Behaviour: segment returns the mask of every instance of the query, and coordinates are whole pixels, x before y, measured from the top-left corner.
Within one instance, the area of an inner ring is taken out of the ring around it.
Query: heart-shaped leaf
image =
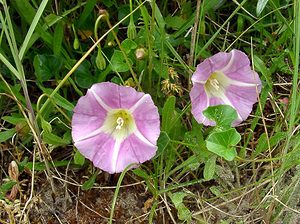
[[[125,72],[129,71],[129,68],[126,62],[122,52],[118,50],[115,50],[112,56],[111,61],[111,67],[113,71],[118,72]]]
[[[207,118],[216,122],[216,125],[225,129],[226,129],[230,128],[233,121],[237,119],[237,114],[236,110],[232,107],[228,105],[219,105],[215,106],[211,106],[204,110],[203,113]]]
[[[39,82],[47,81],[55,76],[57,76],[61,68],[62,68],[63,62],[62,58],[58,57],[54,55],[37,55],[34,57],[34,61],[33,63],[35,71],[36,76]]]
[[[206,145],[208,150],[220,156],[229,161],[233,160],[237,154],[235,147],[240,140],[241,140],[241,136],[240,135],[234,128],[231,128],[225,131],[214,132],[207,137],[206,141]]]
[[[75,79],[76,84],[82,88],[86,88],[86,89],[91,87],[91,86],[95,81],[95,80],[91,72],[90,66],[91,67],[90,63],[88,61],[84,61],[76,70],[74,73]]]

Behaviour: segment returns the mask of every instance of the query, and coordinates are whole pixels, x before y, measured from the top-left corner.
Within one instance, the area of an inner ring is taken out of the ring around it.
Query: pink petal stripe
[[[206,119],[206,118],[202,113],[209,105],[209,100],[207,95],[204,89],[204,86],[200,84],[196,83],[194,83],[194,85],[192,89],[191,88],[190,96],[192,103],[192,111],[191,111],[198,123],[204,123]]]
[[[98,131],[102,125],[102,120],[99,120],[99,117],[94,116],[90,116],[82,114],[74,114],[72,120],[72,133],[73,141],[76,142],[81,140],[87,138],[87,136],[91,136],[92,138],[91,133],[99,132]],[[95,136],[96,134],[92,135]]]
[[[100,104],[104,104],[113,109],[123,108],[124,109],[128,109],[130,108],[140,100],[144,95],[145,94],[141,92],[137,92],[133,87],[120,86],[116,84],[107,82],[105,82],[103,83],[94,84],[91,88],[91,90],[94,94],[96,96],[102,100],[97,102],[100,102]]]
[[[146,94],[140,98],[136,103],[135,101],[135,104],[129,108],[129,111],[132,113],[139,107],[143,104],[147,104],[149,101],[153,101],[152,100],[149,94]]]
[[[124,108],[129,109],[133,107],[138,101],[146,95],[145,93],[136,91],[134,88],[130,87],[123,86],[119,86],[119,90],[120,102],[121,108]],[[151,98],[150,95],[149,97]]]
[[[107,111],[107,112],[112,110],[112,108],[111,108],[102,100],[100,96],[97,95],[93,89],[89,89],[88,91],[92,93],[96,100],[99,105]]]
[[[156,146],[150,146],[142,141],[133,134],[121,143],[118,160],[116,164],[116,172],[122,172],[129,164],[138,163],[142,163],[152,158],[155,154],[156,150]],[[125,155],[127,156],[122,156]]]
[[[141,134],[146,139],[153,144],[156,144],[156,142],[159,136],[160,132],[160,121],[157,107],[154,104],[150,96],[151,95],[147,95],[141,99],[138,103],[133,106],[134,110],[132,115],[133,115],[137,129]]]
[[[121,107],[120,99],[119,86],[113,83],[105,82],[101,83],[94,84],[91,88],[91,91],[102,100],[104,104],[113,109],[116,109]]]
[[[227,88],[226,93],[227,98],[228,98],[243,120],[244,120],[248,117],[252,110],[253,104],[258,101],[257,100],[257,92],[256,87],[241,87],[232,85]]]
[[[86,95],[80,98],[77,104],[74,109],[74,113],[72,119],[72,132],[73,140],[76,141],[82,136],[84,136],[92,132],[101,127],[103,123],[106,116],[107,112],[104,108],[99,105],[91,92],[88,91]]]
[[[261,83],[258,74],[252,70],[251,70],[249,57],[243,52],[235,49],[228,53],[227,53],[230,58],[230,59],[227,65],[220,70],[231,79],[234,80],[246,83],[258,84],[259,86]]]
[[[110,173],[114,173],[114,170],[112,170],[112,165],[111,161],[112,161],[113,152],[112,150],[115,144],[115,141],[110,135],[102,133],[98,135],[91,138],[76,142],[74,144],[83,155],[94,163],[95,166],[100,168]]]

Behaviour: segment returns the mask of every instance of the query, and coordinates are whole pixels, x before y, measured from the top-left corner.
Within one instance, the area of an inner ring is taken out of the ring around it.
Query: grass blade
[[[27,33],[23,43],[20,50],[19,55],[20,60],[22,60],[23,57],[27,48],[28,44],[35,29],[45,8],[48,2],[48,0],[43,0],[40,5],[38,9]]]

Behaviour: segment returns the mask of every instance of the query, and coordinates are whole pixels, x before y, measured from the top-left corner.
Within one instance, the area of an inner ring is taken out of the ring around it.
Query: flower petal
[[[220,71],[221,71],[227,76],[231,79],[234,80],[245,83],[257,84],[260,85],[261,83],[258,74],[252,70],[251,69],[250,65],[250,61],[246,54],[243,52],[235,49],[230,52],[226,53],[228,58],[230,58],[228,64],[225,65]]]
[[[116,171],[114,172],[122,172],[129,164],[138,163],[142,163],[150,159],[155,155],[157,147],[154,145],[150,146],[152,145],[147,144],[139,139],[135,134],[132,134],[132,135],[122,142],[120,148],[118,159],[116,165]]]
[[[190,95],[192,106],[192,113],[197,121],[206,125],[215,125],[214,121],[210,121],[203,116],[202,111],[206,109],[208,106],[212,106],[220,104],[226,104],[235,108],[238,114],[238,118],[233,125],[235,126],[248,117],[252,109],[253,104],[257,101],[257,92],[259,93],[261,89],[261,82],[257,73],[251,70],[250,62],[246,54],[241,51],[235,49],[228,53],[222,52],[216,54],[200,63],[192,77],[193,85]]]
[[[253,104],[257,102],[257,92],[259,89],[257,90],[256,87],[243,87],[232,85],[228,87],[227,86],[226,92],[225,94],[230,101],[233,106],[237,111],[240,116],[241,116],[242,120],[244,120],[248,117],[252,110]]]
[[[120,99],[120,103],[122,108],[124,108],[128,109],[132,107],[135,104],[143,97],[145,96],[145,93],[139,92],[134,89],[135,88],[124,86],[119,86],[120,95],[119,93]]]
[[[112,164],[113,158],[113,149],[115,144],[115,140],[109,135],[107,134],[101,133],[93,137],[80,141],[74,143],[74,144],[79,151],[87,158],[92,161],[95,166],[100,168],[101,169],[110,173],[114,173],[115,171]]]
[[[212,72],[212,65],[210,60],[209,59],[205,59],[202,63],[198,64],[196,70],[193,75],[191,79],[194,84],[196,82],[204,84],[209,77]]]
[[[206,126],[205,121],[207,120],[205,116],[201,113],[209,106],[209,100],[207,95],[204,89],[204,85],[198,83],[194,83],[194,84],[191,90],[190,95],[191,100],[192,104],[192,109],[191,111],[194,117],[197,121],[199,123],[204,123]]]
[[[130,87],[119,86],[114,83],[104,83],[94,84],[87,92],[86,96],[80,98],[74,110],[72,121],[72,135],[74,144],[83,155],[92,161],[95,166],[110,173],[122,172],[130,163],[141,163],[152,158],[155,154],[156,150],[156,143],[160,133],[160,124],[158,110],[152,100],[150,95],[139,92]],[[118,123],[119,119],[121,123]]]
[[[95,84],[91,87],[91,91],[97,96],[100,97],[103,102],[108,106],[113,109],[123,108],[124,109],[128,109],[134,105],[139,99],[143,97],[144,93],[140,92],[138,92],[133,88],[132,87],[120,86],[116,84],[108,82],[104,82],[102,83]]]
[[[137,104],[133,106],[136,109],[133,111],[133,115],[135,122],[136,126],[138,130],[143,136],[144,137],[153,144],[156,144],[156,142],[159,136],[160,132],[160,122],[158,110],[156,106],[154,104],[149,94],[145,94],[142,100],[142,101],[137,102]]]
[[[102,125],[106,116],[107,112],[104,108],[100,106],[93,95],[89,90],[86,95],[80,98],[77,104],[74,109],[74,113],[72,119],[72,133],[73,139],[75,142],[80,138],[100,128]]]
[[[93,85],[90,89],[94,94],[95,95],[99,97],[106,105],[113,109],[119,108],[121,107],[120,103],[119,86],[113,83],[105,82],[101,83],[98,83]]]

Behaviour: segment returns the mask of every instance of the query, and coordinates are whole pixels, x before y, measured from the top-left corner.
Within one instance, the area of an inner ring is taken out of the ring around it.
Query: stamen
[[[216,79],[211,79],[209,80],[211,85],[217,90],[220,88],[219,85],[219,81]]]
[[[124,119],[122,117],[118,117],[116,121],[117,124],[116,129],[119,130],[121,129],[124,124]]]

